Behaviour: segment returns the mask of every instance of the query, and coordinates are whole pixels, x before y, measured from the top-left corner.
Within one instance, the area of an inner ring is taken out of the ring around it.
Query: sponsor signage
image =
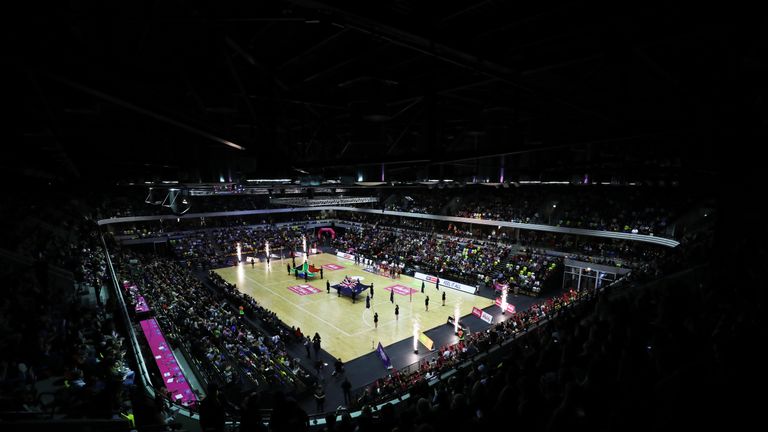
[[[507,289],[509,293],[509,286],[508,284],[503,284],[496,282],[494,284],[495,291],[502,291],[505,289]]]
[[[404,296],[410,295],[418,291],[412,288],[403,286],[398,284],[398,285],[389,286],[384,288],[382,288],[386,291],[394,291],[396,294]]]
[[[506,312],[514,314],[515,312],[516,314],[516,309],[514,305],[508,303],[506,308]],[[496,298],[495,302],[496,306],[502,307],[501,306],[501,298]]]
[[[385,351],[380,341],[376,350],[377,353],[384,365],[387,369],[392,369],[391,361],[388,355]]]
[[[493,320],[493,316],[490,314],[484,311],[483,310],[481,317],[480,316],[481,319],[489,324],[491,324]]]
[[[490,324],[493,320],[493,316],[479,308],[475,307],[473,307],[472,314],[473,315]]]
[[[150,309],[146,301],[143,296],[139,296],[136,298],[136,302],[135,311],[138,312],[148,312]]]
[[[296,294],[303,296],[308,295],[315,294],[320,292],[320,290],[308,284],[301,284],[303,285],[291,286],[287,288]]]
[[[189,406],[197,403],[197,397],[192,390],[183,372],[172,351],[171,347],[167,342],[159,325],[155,318],[140,321],[140,325],[159,370],[162,376],[165,388],[170,395],[174,402],[179,403],[184,406]]]
[[[420,333],[419,338],[419,342],[421,342],[428,350],[432,351],[434,347],[434,342],[424,333]]]
[[[336,253],[337,257],[338,257],[349,260],[354,260],[354,255],[349,254],[340,252],[338,252]]]
[[[144,297],[139,294],[139,290],[137,285],[128,283],[127,281],[123,283],[124,289],[133,297],[136,303],[135,308],[135,312],[148,312],[150,309]]]
[[[475,295],[476,289],[475,287],[444,279],[439,279],[439,285],[442,287],[446,287],[465,292]],[[418,272],[415,272],[414,276],[416,279],[423,280],[427,282],[434,283],[438,282],[438,278],[434,276]]]
[[[340,265],[334,264],[326,264],[322,266],[322,267],[327,270],[337,270],[344,269],[345,267]]]

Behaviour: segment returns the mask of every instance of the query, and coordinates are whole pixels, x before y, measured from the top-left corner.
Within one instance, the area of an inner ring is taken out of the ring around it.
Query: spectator
[[[324,405],[326,397],[326,396],[322,387],[319,383],[316,387],[315,393],[314,395],[316,403],[317,411],[319,413],[323,413],[324,411]]]
[[[206,398],[201,402],[200,411],[200,419],[201,429],[205,432],[223,432],[225,424],[225,413],[224,408],[220,400],[218,384],[213,383],[208,384],[208,390]]]
[[[321,348],[321,339],[320,334],[316,332],[312,339],[313,341],[313,347],[315,355],[315,358],[318,358],[319,352]]]
[[[335,376],[344,373],[344,364],[341,360],[341,358],[337,358],[337,359],[334,364],[334,371],[332,375],[333,376]]]
[[[345,378],[341,385],[344,397],[344,403],[345,405],[349,405],[351,401],[351,386],[352,388],[350,381],[345,376]]]

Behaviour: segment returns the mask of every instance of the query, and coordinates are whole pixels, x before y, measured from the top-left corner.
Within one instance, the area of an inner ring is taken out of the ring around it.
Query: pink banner
[[[383,289],[387,291],[395,291],[393,292],[399,295],[406,296],[412,295],[410,294],[417,292],[417,290],[412,288],[403,286],[398,284],[398,285],[389,286],[384,288]]]
[[[185,406],[195,405],[197,397],[192,391],[176,359],[166,341],[157,321],[154,319],[141,320],[140,324],[161,374],[165,386],[171,395],[171,399],[175,402]]]
[[[347,253],[338,252],[336,253],[337,257],[343,258],[349,260],[354,260],[355,256]]]
[[[321,228],[317,231],[317,235],[318,239],[321,239],[323,233],[326,232],[330,233],[332,239],[336,239],[336,234],[334,229],[326,227],[322,228]]]
[[[507,305],[506,312],[512,313],[516,313],[516,309],[514,305],[509,303]],[[501,300],[500,298],[496,298],[495,302],[496,306],[502,307],[501,306]]]
[[[301,284],[303,285],[291,286],[287,288],[296,294],[301,296],[315,294],[321,292],[319,289],[312,286],[308,284]]]
[[[135,309],[136,312],[148,312],[150,309],[144,298],[139,294],[138,287],[134,284],[129,283],[131,282],[124,282],[123,285],[124,288],[127,293],[132,296],[136,304]]]
[[[432,283],[436,283],[438,280],[439,279],[435,277],[430,275],[426,275],[425,278],[426,281]]]
[[[143,296],[138,296],[136,300],[136,304],[135,309],[136,312],[148,312],[150,309]]]
[[[493,317],[488,313],[476,307],[473,307],[472,314],[473,315],[488,323],[492,323]]]
[[[326,264],[322,266],[322,267],[327,270],[338,270],[343,269],[346,267],[335,264]]]

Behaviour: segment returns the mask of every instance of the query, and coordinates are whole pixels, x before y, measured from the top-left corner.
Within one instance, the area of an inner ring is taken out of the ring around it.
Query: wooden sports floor
[[[303,279],[298,280],[287,272],[286,264],[291,264],[290,259],[272,261],[269,267],[264,263],[256,263],[254,268],[250,263],[214,270],[227,281],[236,285],[240,291],[252,296],[263,306],[272,311],[287,325],[299,327],[304,334],[312,336],[317,331],[321,336],[323,349],[346,362],[373,351],[380,341],[384,347],[412,336],[414,317],[418,322],[422,332],[446,323],[448,316],[453,314],[455,305],[459,304],[461,317],[470,314],[473,306],[483,308],[492,305],[492,300],[443,287],[438,291],[433,284],[425,283],[425,293],[421,294],[421,281],[408,276],[392,279],[365,271],[362,265],[328,254],[311,255],[309,262],[317,267],[330,264],[345,267],[337,270],[324,269],[324,279],[310,279],[307,284],[319,291],[314,293],[312,288],[289,288],[306,284]],[[330,280],[332,286],[347,276],[359,278],[364,285],[374,284],[374,297],[371,303],[371,309],[366,309],[365,296],[369,289],[353,304],[350,297],[338,297],[333,287],[328,295],[326,291],[326,280]],[[413,287],[412,299],[409,295],[394,294],[394,304],[390,303],[390,292],[384,288],[401,284],[399,291],[404,292]],[[378,312],[379,317],[378,328],[374,328],[373,312]],[[395,320],[395,304],[399,304],[399,319]],[[429,295],[429,312],[425,311],[425,298]],[[442,295],[444,289],[446,293],[446,305],[442,306]],[[297,265],[301,263],[301,258],[296,258]]]

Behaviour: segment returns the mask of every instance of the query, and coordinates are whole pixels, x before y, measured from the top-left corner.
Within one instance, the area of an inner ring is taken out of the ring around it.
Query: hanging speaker
[[[169,208],[176,215],[182,215],[189,211],[191,207],[191,197],[187,189],[170,188],[162,204],[165,207]]]

